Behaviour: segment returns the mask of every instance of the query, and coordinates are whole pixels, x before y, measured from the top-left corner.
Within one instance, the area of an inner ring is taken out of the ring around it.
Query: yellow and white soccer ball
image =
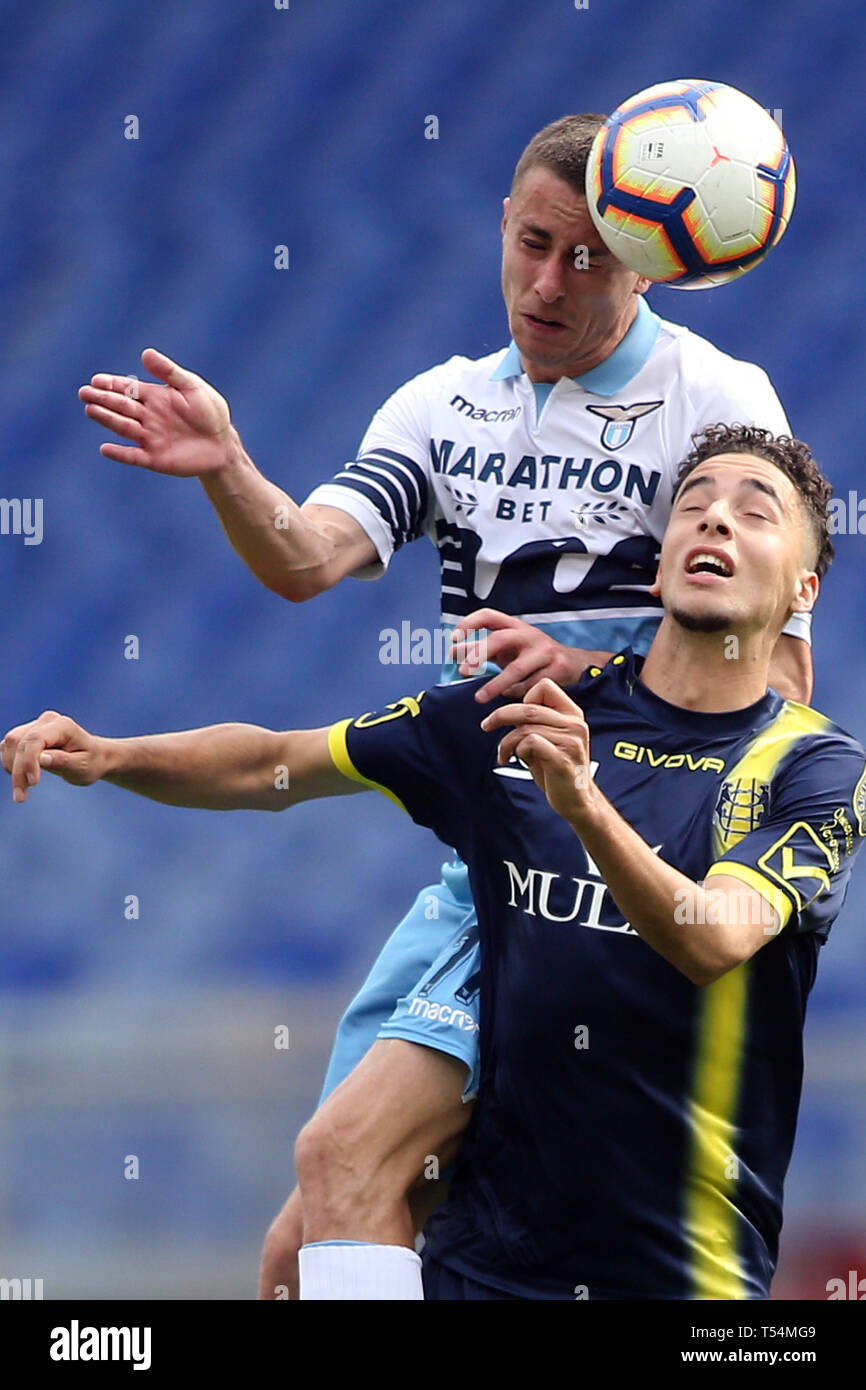
[[[593,142],[586,170],[586,192],[592,220],[609,250],[631,270],[680,289],[712,288],[742,275],[759,263],[782,237],[790,219],[796,191],[795,166],[781,128],[765,109],[738,89],[711,80],[683,79],[654,85],[632,96],[609,117]]]

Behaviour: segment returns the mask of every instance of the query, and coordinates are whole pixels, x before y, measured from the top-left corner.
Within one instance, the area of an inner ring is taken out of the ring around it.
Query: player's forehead
[[[749,454],[731,453],[716,455],[704,460],[688,474],[679,491],[677,500],[692,493],[708,495],[755,489],[777,501],[784,511],[790,510],[796,499],[796,489],[791,479],[769,460]]]
[[[511,197],[510,216],[526,227],[547,233],[551,238],[561,237],[572,239],[579,236],[585,245],[603,247],[589,214],[586,199],[548,167],[539,165],[530,167],[522,177]]]

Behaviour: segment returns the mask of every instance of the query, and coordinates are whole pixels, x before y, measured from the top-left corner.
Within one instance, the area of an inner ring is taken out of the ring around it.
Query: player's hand
[[[46,711],[36,720],[10,730],[0,744],[3,769],[12,777],[13,800],[18,803],[25,801],[29,791],[39,783],[43,768],[75,785],[86,786],[100,779],[109,769],[108,740],[90,734],[71,719],[54,711]]]
[[[503,766],[515,755],[526,764],[554,811],[572,822],[591,811],[597,794],[590,770],[590,741],[589,730],[582,711],[552,679],[544,678],[528,691],[522,703],[502,706],[483,719],[481,727],[487,731],[502,727],[513,726],[499,744],[498,763]]]
[[[502,667],[501,671],[478,689],[475,699],[484,704],[504,694],[521,698],[532,685],[546,677],[561,686],[577,682],[589,665],[604,665],[613,653],[566,647],[542,631],[519,619],[494,609],[482,608],[467,616],[452,633],[452,658],[459,663],[459,673],[464,676],[476,675],[488,660]],[[486,635],[478,636],[485,629]]]
[[[298,1251],[303,1241],[303,1214],[300,1190],[296,1187],[269,1228],[264,1241],[259,1271],[258,1300],[273,1300],[286,1297],[285,1290],[290,1300],[297,1300],[299,1291],[298,1282]]]
[[[229,459],[232,429],[228,403],[209,383],[155,349],[147,348],[141,354],[142,365],[160,382],[145,382],[133,377],[99,373],[79,389],[79,397],[85,404],[85,414],[98,424],[131,441],[130,446],[107,441],[99,447],[103,457],[166,474],[189,477],[212,473],[224,465]]]

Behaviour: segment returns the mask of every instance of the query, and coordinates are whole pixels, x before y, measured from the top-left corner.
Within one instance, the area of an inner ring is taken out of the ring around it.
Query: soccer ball
[[[759,263],[784,234],[792,212],[796,188],[794,164],[783,133],[767,111],[739,90],[713,81],[684,79],[653,85],[630,98],[609,117],[593,142],[586,169],[586,194],[592,220],[609,250],[632,271],[679,289],[708,289],[739,277]]]

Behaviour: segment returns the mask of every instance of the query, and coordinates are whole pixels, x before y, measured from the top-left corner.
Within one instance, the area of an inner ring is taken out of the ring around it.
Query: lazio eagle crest
[[[602,429],[601,440],[603,447],[611,451],[622,447],[631,439],[637,420],[662,407],[663,401],[642,402],[629,406],[616,405],[606,406],[587,405],[586,410],[603,418],[606,422]]]

